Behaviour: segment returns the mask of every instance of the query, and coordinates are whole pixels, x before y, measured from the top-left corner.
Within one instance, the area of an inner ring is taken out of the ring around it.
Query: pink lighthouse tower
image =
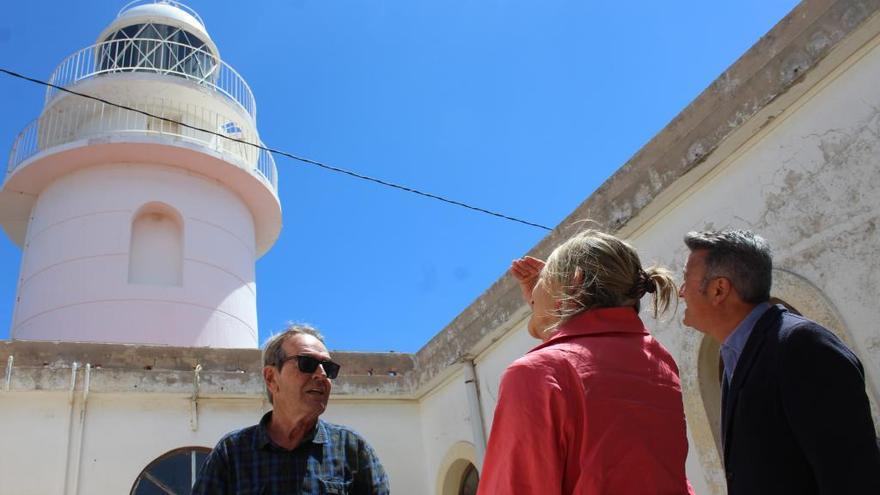
[[[256,147],[229,138],[261,145],[257,130],[255,100],[245,80],[223,60],[198,13],[175,1],[138,1],[126,5],[93,44],[63,59],[49,79],[52,84],[145,112],[128,110],[51,88],[47,90],[42,114],[16,138],[0,195],[0,221],[6,234],[23,250],[11,333],[13,339],[131,343],[247,348],[258,345],[255,273],[255,261],[275,243],[282,224],[276,170],[272,156]]]

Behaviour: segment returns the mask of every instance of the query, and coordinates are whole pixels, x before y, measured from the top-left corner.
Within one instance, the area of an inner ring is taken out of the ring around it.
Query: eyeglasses
[[[306,373],[314,373],[319,365],[321,365],[328,378],[333,379],[337,377],[341,367],[339,364],[329,360],[324,361],[314,357],[305,355],[297,355],[293,356],[289,356],[282,359],[279,364],[279,370],[287,362],[296,359],[297,361],[299,371]]]

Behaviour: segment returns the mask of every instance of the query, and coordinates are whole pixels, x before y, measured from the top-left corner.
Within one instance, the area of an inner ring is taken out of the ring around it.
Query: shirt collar
[[[574,316],[560,325],[558,329],[549,339],[532,349],[533,351],[572,337],[589,335],[615,333],[633,333],[647,335],[648,331],[638,315],[634,307],[613,307],[611,308],[598,308],[585,311]]]
[[[262,449],[268,447],[279,449],[281,448],[272,441],[268,433],[268,425],[271,420],[273,410],[263,415],[257,427],[256,438],[256,444],[257,448]],[[328,435],[326,431],[326,423],[319,418],[317,422],[316,427],[313,431],[306,435],[300,445],[309,442],[317,444],[323,444],[327,442]]]
[[[728,382],[732,381],[733,375],[739,358],[749,338],[756,323],[764,313],[771,305],[766,302],[756,305],[750,312],[737,326],[721,345],[720,353],[724,364],[724,372]]]

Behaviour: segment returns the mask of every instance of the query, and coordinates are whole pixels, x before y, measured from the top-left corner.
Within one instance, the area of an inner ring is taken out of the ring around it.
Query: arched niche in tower
[[[182,286],[183,245],[183,221],[178,211],[164,203],[152,202],[144,205],[137,211],[132,220],[129,259],[128,282],[132,284],[139,284],[165,286]]]

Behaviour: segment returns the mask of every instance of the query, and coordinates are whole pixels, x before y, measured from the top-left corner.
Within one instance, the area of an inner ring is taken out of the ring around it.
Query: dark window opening
[[[463,473],[458,495],[476,495],[479,481],[479,475],[476,468],[473,464],[469,464]]]
[[[130,495],[191,495],[193,486],[198,472],[211,450],[203,447],[185,447],[168,452],[149,464],[141,473],[136,480],[131,490]]]

